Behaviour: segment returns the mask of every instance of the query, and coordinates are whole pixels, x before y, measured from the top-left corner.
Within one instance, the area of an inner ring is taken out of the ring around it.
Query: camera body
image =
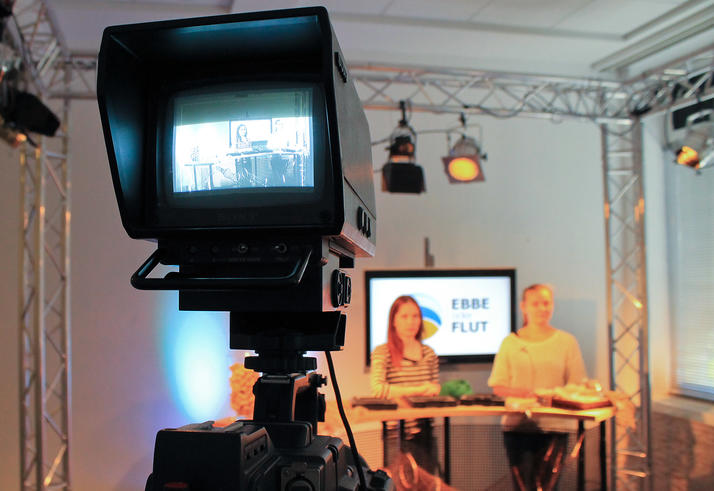
[[[376,242],[375,206],[368,124],[324,8],[316,7],[117,26],[105,29],[98,61],[97,94],[114,186],[124,227],[132,238],[195,241],[195,247],[212,249],[211,240],[231,241],[237,248],[243,238],[283,236],[327,237],[352,257],[373,256]],[[237,126],[249,128],[253,136],[250,147],[237,148]],[[223,154],[225,167],[235,164],[239,169],[222,168],[230,177],[218,171],[217,153]],[[281,165],[295,169],[290,176],[280,175]],[[202,182],[201,175],[209,174],[209,182]]]
[[[105,29],[99,56],[97,89],[100,111],[114,187],[124,228],[132,238],[158,240],[159,248],[151,268],[159,263],[179,266],[179,273],[154,281],[138,274],[131,282],[139,289],[179,289],[181,309],[272,312],[300,310],[329,311],[349,303],[349,279],[335,270],[352,266],[354,258],[374,255],[376,244],[376,215],[369,131],[364,113],[324,7],[316,7],[116,26]],[[240,126],[250,129],[251,145],[237,148]],[[297,270],[307,263],[311,284],[303,283]]]
[[[324,7],[311,7],[108,27],[104,32],[98,59],[97,96],[112,178],[123,226],[131,238],[157,241],[158,247],[130,278],[136,289],[179,290],[179,309],[230,311],[230,348],[255,350],[257,356],[246,358],[246,366],[263,374],[252,389],[256,397],[253,421],[238,421],[226,428],[216,428],[211,422],[158,432],[152,472],[146,490],[183,489],[199,490],[238,489],[330,490],[391,489],[392,483],[383,471],[370,472],[360,457],[337,438],[317,435],[317,423],[324,420],[325,398],[317,390],[327,381],[313,371],[317,360],[302,356],[308,351],[336,351],[344,346],[346,323],[345,309],[351,300],[351,282],[348,272],[357,257],[373,256],[376,243],[376,216],[369,127]],[[179,267],[161,277],[149,277],[159,263]]]
[[[327,436],[317,436],[305,446],[277,451],[264,426],[248,422],[238,421],[225,428],[214,428],[208,423],[187,426],[176,430],[161,430],[157,436],[153,475],[147,481],[146,491],[161,491],[171,484],[191,483],[191,491],[208,491],[241,489],[262,490],[328,490],[351,491],[358,489],[358,482],[350,452],[340,439]],[[381,470],[370,474],[370,489],[387,489],[388,478]]]

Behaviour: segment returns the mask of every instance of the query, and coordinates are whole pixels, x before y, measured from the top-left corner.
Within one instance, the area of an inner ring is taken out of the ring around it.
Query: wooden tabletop
[[[350,412],[350,420],[356,422],[383,421],[407,419],[452,417],[467,416],[498,416],[510,414],[516,415],[528,412],[524,410],[507,409],[502,406],[457,405],[459,406],[445,407],[415,408],[406,406],[391,410],[377,410],[360,407],[354,407]],[[610,407],[582,410],[572,410],[549,407],[536,407],[528,410],[531,416],[544,416],[593,422],[601,422],[611,418],[615,415],[615,407]]]

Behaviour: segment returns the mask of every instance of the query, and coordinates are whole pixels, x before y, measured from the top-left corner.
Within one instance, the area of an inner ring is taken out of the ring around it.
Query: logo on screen
[[[427,295],[419,293],[421,294],[413,294],[412,296],[417,302],[421,310],[423,319],[424,329],[422,340],[427,339],[435,334],[440,328],[442,323],[440,313],[439,303],[433,298]]]

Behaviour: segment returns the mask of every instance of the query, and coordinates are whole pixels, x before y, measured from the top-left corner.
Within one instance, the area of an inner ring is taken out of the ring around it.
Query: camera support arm
[[[140,290],[230,290],[240,288],[265,288],[289,286],[299,284],[308,265],[312,252],[311,248],[306,248],[302,257],[298,259],[289,274],[278,276],[250,277],[208,277],[179,272],[169,272],[162,278],[148,278],[148,276],[164,258],[164,251],[160,248],[153,252],[131,277],[131,285]]]

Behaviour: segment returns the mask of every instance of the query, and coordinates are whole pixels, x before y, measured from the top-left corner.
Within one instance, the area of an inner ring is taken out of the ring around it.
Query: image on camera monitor
[[[314,167],[311,104],[312,94],[309,89],[284,89],[261,92],[231,93],[206,98],[202,95],[178,96],[175,101],[173,156],[173,193],[208,192],[215,190],[234,190],[254,188],[278,188],[285,187],[314,188]]]

